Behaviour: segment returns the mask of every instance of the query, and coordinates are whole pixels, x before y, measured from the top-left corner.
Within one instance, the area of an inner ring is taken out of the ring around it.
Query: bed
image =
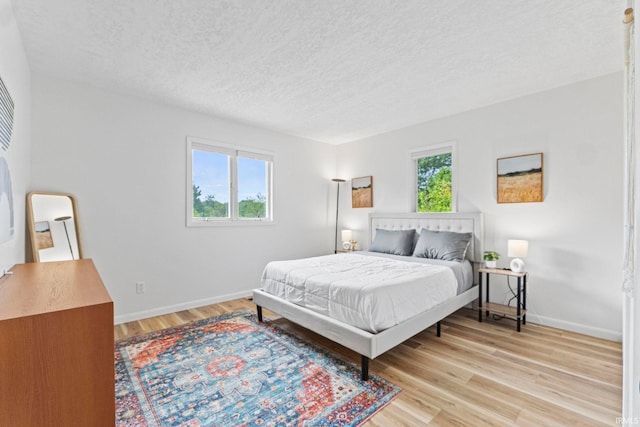
[[[263,275],[262,288],[253,290],[253,300],[257,307],[258,317],[262,322],[262,307],[266,308],[337,343],[355,351],[361,355],[362,380],[368,379],[368,367],[369,361],[436,323],[437,332],[440,336],[440,320],[477,299],[478,293],[473,281],[474,273],[482,259],[483,241],[483,222],[481,213],[408,213],[394,214],[370,213],[369,218],[369,246],[374,249],[387,236],[412,235],[412,249],[422,247],[423,237],[469,234],[469,242],[463,255],[471,273],[449,272],[446,265],[428,269],[415,266],[423,263],[415,257],[363,252],[359,253],[330,255],[300,260],[270,262]],[[369,310],[342,309],[345,300],[331,301],[331,295],[341,295],[357,307],[373,307],[370,311],[382,313],[382,318],[352,318],[353,312]],[[421,280],[428,280],[437,285],[443,284],[436,296],[423,296],[418,285]],[[460,288],[460,274],[469,276],[470,284]],[[424,308],[409,307],[409,301],[427,302]],[[391,299],[396,299],[402,310],[386,305]],[[330,285],[322,282],[325,276],[330,276],[334,282]],[[372,284],[379,274],[384,276],[382,281]],[[311,281],[318,281],[316,288],[308,287]],[[451,275],[455,279],[451,285]]]

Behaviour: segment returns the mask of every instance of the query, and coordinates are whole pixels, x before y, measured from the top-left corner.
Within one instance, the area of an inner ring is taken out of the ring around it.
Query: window
[[[244,222],[268,223],[273,221],[272,181],[274,156],[270,153],[230,146],[225,144],[187,137],[187,146],[188,168],[187,175],[187,226],[215,225]]]
[[[457,210],[456,159],[457,143],[454,141],[422,148],[410,151],[411,159],[414,166],[415,186],[415,212],[448,212]]]

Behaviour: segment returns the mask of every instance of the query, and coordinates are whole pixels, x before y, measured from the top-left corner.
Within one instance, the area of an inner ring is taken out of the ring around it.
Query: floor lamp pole
[[[337,241],[338,225],[339,203],[339,193],[340,183],[345,182],[345,180],[343,179],[334,178],[332,181],[337,183],[336,209],[335,231],[334,236],[335,240],[334,245],[334,254],[337,254]]]
[[[64,227],[70,251],[73,260],[74,259],[75,259],[70,241],[70,240],[66,224],[66,222],[63,222]]]
[[[75,260],[75,259],[73,251],[68,232],[66,224],[66,221],[72,217],[68,216],[65,216],[63,217],[55,218],[55,221],[62,222],[64,227],[66,236],[68,243],[71,255],[73,260]]]

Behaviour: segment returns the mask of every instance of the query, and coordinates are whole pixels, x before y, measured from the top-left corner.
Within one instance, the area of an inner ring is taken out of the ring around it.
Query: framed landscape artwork
[[[372,176],[364,176],[366,177],[352,178],[352,208],[369,208],[373,207],[373,199]]]
[[[38,250],[50,248],[54,247],[49,223],[50,222],[46,221],[35,222],[36,240],[36,246]]]
[[[536,153],[527,155],[509,157],[497,159],[497,199],[498,203],[510,203],[539,202],[543,202],[543,153]]]

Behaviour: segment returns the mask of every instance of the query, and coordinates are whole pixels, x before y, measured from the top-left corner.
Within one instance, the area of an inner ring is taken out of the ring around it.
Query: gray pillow
[[[442,231],[434,231],[422,229],[420,233],[418,241],[412,256],[427,258],[444,260],[449,261],[463,261],[473,233],[461,233]]]
[[[411,256],[413,249],[414,237],[416,233],[416,229],[402,230],[392,230],[376,229],[376,234],[374,240],[369,248],[369,251],[393,254],[398,255]]]

